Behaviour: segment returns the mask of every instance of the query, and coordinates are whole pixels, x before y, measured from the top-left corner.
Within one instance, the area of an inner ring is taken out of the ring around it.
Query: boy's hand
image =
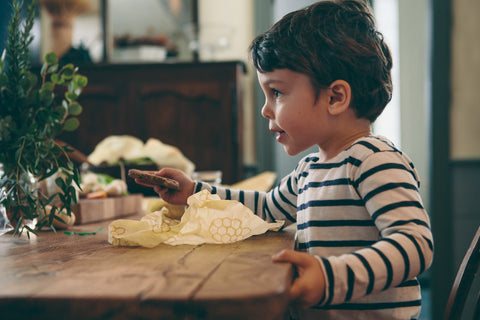
[[[325,278],[319,262],[315,257],[307,253],[290,250],[283,250],[272,257],[275,262],[289,262],[295,265],[299,276],[294,281],[290,290],[290,298],[293,303],[303,308],[307,308],[317,304],[324,298],[325,286]]]
[[[186,205],[188,197],[192,195],[194,190],[195,182],[183,172],[183,171],[171,168],[165,168],[158,171],[151,171],[149,172],[155,175],[172,179],[178,181],[180,186],[180,190],[173,190],[165,187],[153,185],[146,184],[136,180],[135,181],[140,184],[147,186],[153,187],[155,192],[159,194],[162,199],[171,204],[180,205]]]

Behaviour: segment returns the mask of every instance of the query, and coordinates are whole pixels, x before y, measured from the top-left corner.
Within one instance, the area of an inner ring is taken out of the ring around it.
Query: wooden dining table
[[[288,293],[294,272],[291,264],[273,262],[271,256],[282,249],[293,249],[295,229],[289,228],[276,232],[272,231],[230,244],[211,244],[170,246],[163,243],[154,248],[112,246],[107,240],[109,220],[96,223],[74,226],[67,230],[41,231],[37,236],[24,234],[20,237],[7,234],[0,237],[0,319],[284,319],[288,306]],[[140,219],[139,215],[127,219]]]

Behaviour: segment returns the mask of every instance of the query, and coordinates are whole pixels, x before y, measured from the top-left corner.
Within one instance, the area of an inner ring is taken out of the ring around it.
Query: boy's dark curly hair
[[[332,1],[321,1],[303,9],[287,14],[270,29],[253,40],[249,49],[253,64],[259,72],[269,72],[275,69],[287,68],[293,71],[305,74],[309,77],[318,94],[321,88],[327,88],[333,81],[341,79],[347,81],[352,89],[352,102],[350,107],[355,110],[357,117],[367,119],[372,122],[380,115],[392,96],[392,83],[391,76],[392,60],[389,48],[383,40],[383,35],[376,30],[375,20],[371,8],[365,2],[350,0],[334,0]]]

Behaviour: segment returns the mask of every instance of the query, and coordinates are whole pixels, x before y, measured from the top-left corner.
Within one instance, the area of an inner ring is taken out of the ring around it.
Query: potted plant
[[[15,227],[15,234],[21,234],[26,228],[28,235],[48,226],[54,230],[53,223],[55,219],[60,219],[59,212],[69,215],[78,198],[74,184],[80,185],[80,174],[69,156],[70,148],[55,139],[61,132],[75,130],[79,124],[77,117],[83,110],[77,100],[87,82],[87,78],[77,73],[78,69],[70,63],[60,67],[55,53],[47,53],[39,77],[32,73],[29,61],[29,46],[34,38],[31,33],[37,0],[33,0],[27,10],[28,14],[23,24],[21,18],[22,2],[12,0],[12,14],[8,29],[8,35],[5,49],[0,62],[0,207],[11,215],[9,219]],[[55,175],[59,174],[55,181],[60,191],[50,195],[44,194],[38,187],[38,182]],[[24,224],[25,220],[37,221],[32,225]]]

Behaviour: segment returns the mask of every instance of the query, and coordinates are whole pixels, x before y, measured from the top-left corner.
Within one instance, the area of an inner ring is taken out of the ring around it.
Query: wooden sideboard
[[[195,163],[197,170],[221,170],[223,174],[223,183],[230,184],[243,179],[242,146],[242,109],[241,78],[246,71],[244,64],[239,61],[227,62],[162,64],[136,64],[80,66],[79,73],[88,77],[88,83],[79,100],[83,108],[83,113],[79,116],[80,127],[72,133],[63,134],[60,138],[84,153],[89,154],[100,141],[110,135],[131,135],[145,141],[149,138],[156,138],[165,143],[179,148],[185,156]]]

